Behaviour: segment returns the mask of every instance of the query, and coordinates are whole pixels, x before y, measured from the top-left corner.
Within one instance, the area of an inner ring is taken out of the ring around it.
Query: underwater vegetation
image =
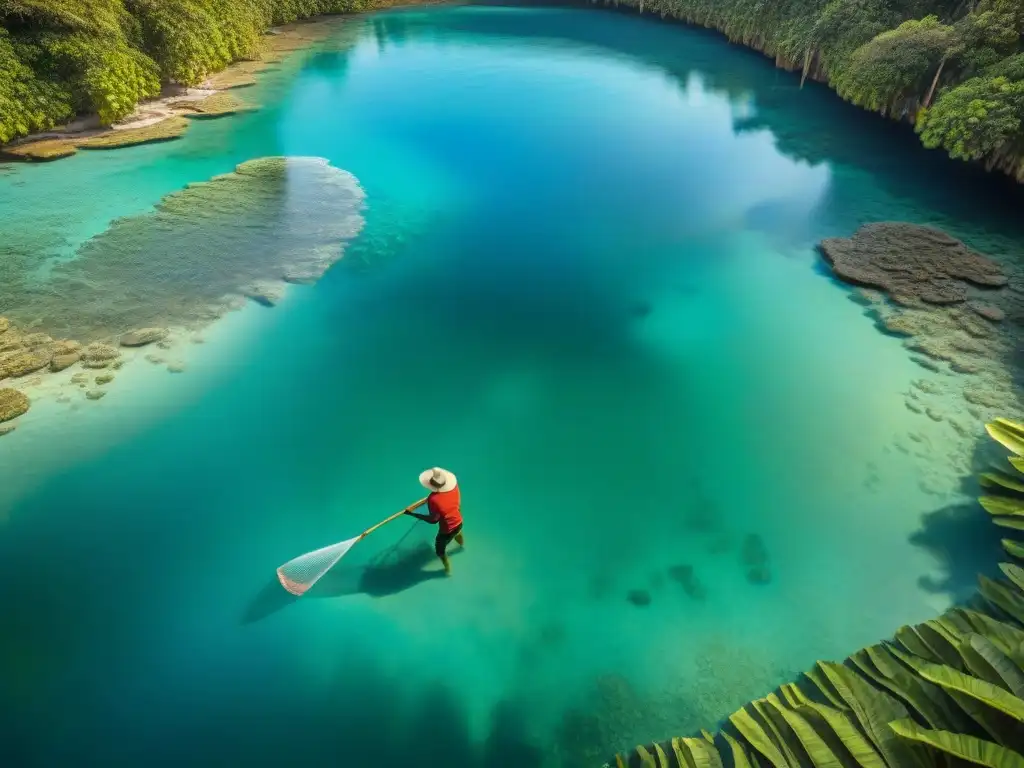
[[[861,649],[841,663],[819,661],[796,683],[790,683],[734,712],[718,735],[703,730],[699,738],[682,738],[638,747],[631,753],[614,757],[616,766],[773,768],[812,767],[919,768],[972,765],[1000,768],[1024,768],[1024,568],[1016,562],[999,564],[1006,578],[998,581],[979,575],[979,593],[968,607],[957,607],[926,623],[899,628],[892,639]],[[1024,424],[1000,418],[986,425],[990,437],[1013,454],[1000,456],[997,467],[982,473],[979,479],[986,491],[979,501],[997,526],[1024,531]],[[1009,537],[1002,542],[1008,556],[1024,562],[1024,542]],[[744,559],[761,552],[752,536],[744,544]]]
[[[13,323],[58,337],[86,342],[106,338],[137,328],[185,326],[214,319],[244,295],[265,303],[273,303],[286,282],[314,282],[343,252],[344,243],[357,235],[362,227],[363,192],[354,176],[318,158],[259,158],[239,165],[236,170],[164,197],[154,211],[114,221],[109,229],[83,244],[75,259],[56,265],[46,281],[33,281],[28,278],[33,251],[16,249],[0,268],[0,303]]]

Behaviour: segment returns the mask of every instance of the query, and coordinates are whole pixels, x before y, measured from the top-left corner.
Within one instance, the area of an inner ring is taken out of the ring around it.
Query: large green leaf
[[[642,768],[660,768],[655,759],[647,750],[644,746],[641,745],[636,747],[635,751],[640,760]]]
[[[774,694],[769,694],[767,701],[786,722],[795,734],[804,748],[815,768],[844,768],[843,763],[833,750],[802,715],[790,709]]]
[[[982,486],[995,489],[1004,489],[1018,493],[1024,493],[1024,483],[1021,479],[1008,474],[993,472],[986,472],[979,475],[979,480]]]
[[[1024,597],[1014,590],[1010,590],[1007,586],[994,581],[983,575],[979,575],[980,592],[989,601],[1018,621],[1024,623]]]
[[[744,747],[728,733],[723,731],[722,734],[729,746],[731,751],[732,761],[734,768],[756,768],[749,754]]]
[[[776,768],[792,768],[796,763],[787,762],[787,758],[779,748],[771,734],[744,708],[739,710],[731,715],[729,720],[750,745],[767,758],[770,763]]]
[[[685,765],[691,765],[695,768],[723,768],[723,763],[720,755],[717,749],[710,743],[703,739],[682,738],[683,749],[688,749],[692,762],[682,764]],[[675,740],[673,740],[673,747],[675,747]]]
[[[992,422],[999,427],[999,428],[1011,433],[1024,441],[1024,423],[1001,417],[997,417]]]
[[[895,634],[895,639],[907,650],[916,655],[934,662],[938,662],[942,661],[941,657],[936,654],[920,637],[911,626],[905,625],[899,628]]]
[[[964,674],[945,666],[930,664],[923,664],[920,670],[922,676],[948,690],[959,692],[977,700],[1024,723],[1024,701],[998,686]]]
[[[779,749],[787,759],[787,764],[794,767],[806,763],[799,754],[798,739],[785,721],[765,699],[759,699],[751,702],[751,705],[766,727]]]
[[[1009,657],[1001,651],[992,641],[981,635],[975,634],[966,641],[964,651],[972,656],[965,655],[972,672],[991,683],[1002,686],[1017,697],[1024,698],[1024,671]],[[975,664],[971,663],[971,658],[981,667],[985,668],[989,674],[982,674],[975,670]]]
[[[1024,435],[1021,435],[1017,430],[1018,425],[1014,422],[998,419],[993,422],[986,424],[986,430],[991,437],[1008,449],[1019,456],[1024,456]]]
[[[1024,499],[1008,496],[1001,495],[997,496],[993,495],[987,495],[979,498],[979,502],[983,508],[993,516],[1019,516],[1024,515]]]
[[[886,768],[886,764],[873,746],[857,727],[847,714],[830,706],[803,697],[803,703],[795,710],[811,723],[817,719],[833,732],[858,764],[864,768]]]
[[[948,703],[948,699],[941,689],[927,682],[910,672],[896,658],[888,648],[882,645],[868,646],[864,651],[880,674],[890,682],[890,689],[924,718],[926,722],[936,727],[947,726],[959,720]]]
[[[814,684],[830,703],[842,711],[848,708],[831,682],[823,672],[819,661],[816,666],[804,673]]]
[[[906,708],[890,696],[874,688],[850,669],[840,664],[818,662],[821,668],[853,712],[858,722],[878,749],[883,758],[891,765],[903,768],[926,765],[920,754],[907,746],[905,742],[899,740],[888,726],[890,721],[906,718],[908,714]]]
[[[900,737],[928,745],[933,748],[967,761],[989,768],[1024,768],[1024,756],[1002,746],[970,736],[939,730],[930,730],[921,728],[910,719],[891,722],[890,726]]]
[[[982,634],[994,643],[1005,653],[1009,655],[1013,653],[1024,644],[1024,631],[1016,627],[980,612],[967,609],[954,609],[954,613],[959,614],[973,627],[978,634]]]
[[[1013,456],[1008,459],[1010,464],[1016,469],[1024,474],[1024,458],[1017,456]]]
[[[963,671],[965,668],[963,660],[958,651],[959,641],[956,636],[937,622],[931,621],[912,627],[921,639],[934,653],[940,661],[952,667]]]
[[[999,567],[1002,571],[1020,590],[1024,591],[1024,569],[1014,564],[1006,563],[1000,563]]]
[[[1017,530],[1024,530],[1024,517],[1018,516],[996,516],[992,518],[992,522],[996,525]]]
[[[1013,557],[1024,560],[1024,545],[1015,540],[1009,539],[1002,539],[1001,542],[1004,549],[1007,553]]]

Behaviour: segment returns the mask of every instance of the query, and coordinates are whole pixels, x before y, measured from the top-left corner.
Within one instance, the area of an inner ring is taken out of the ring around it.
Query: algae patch
[[[240,295],[272,292],[287,275],[301,272],[315,280],[342,255],[344,244],[361,230],[364,194],[352,174],[333,167],[324,159],[271,157],[244,162],[233,171],[164,197],[152,212],[117,220],[104,232],[83,244],[73,259],[55,267],[45,283],[14,282],[0,288],[0,301],[16,324],[46,331],[53,336],[86,342],[110,338],[132,330],[200,326],[228,312]]]

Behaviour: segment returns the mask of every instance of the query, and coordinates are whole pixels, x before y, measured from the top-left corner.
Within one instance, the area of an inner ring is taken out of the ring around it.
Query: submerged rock
[[[8,329],[10,325],[9,320],[5,317],[0,317],[0,334],[5,333]]]
[[[967,284],[990,288],[998,288],[1007,285],[1007,277],[998,263],[968,248],[961,242],[934,228],[905,223],[886,222],[864,225],[850,238],[829,238],[821,242],[820,250],[838,278],[852,284],[881,289],[902,303],[913,306],[920,303],[938,305],[959,303],[967,300]]]
[[[21,377],[42,369],[50,363],[50,356],[33,352],[18,352],[0,362],[0,379],[9,377],[14,378]]]
[[[2,437],[12,433],[17,429],[17,425],[12,423],[6,424],[0,424],[0,437]]]
[[[168,331],[164,328],[145,328],[132,331],[122,335],[120,339],[121,346],[128,347],[138,347],[162,341],[168,336]]]
[[[93,389],[86,392],[87,399],[92,400],[98,400],[102,398],[107,394],[105,390],[97,390]]]
[[[111,382],[115,378],[113,374],[104,374],[96,377],[95,382],[96,384],[101,386]]]
[[[984,304],[976,302],[972,302],[968,306],[980,316],[992,322],[998,323],[1005,319],[1006,314],[1002,309],[988,304]]]
[[[10,388],[0,388],[0,423],[12,420],[22,415],[28,411],[30,407],[30,400],[26,395],[18,390]]]
[[[647,590],[636,589],[630,591],[627,595],[627,600],[634,605],[644,607],[650,605],[652,601],[650,593]]]
[[[50,369],[54,372],[59,372],[70,367],[79,361],[82,355],[79,352],[64,354],[55,354],[50,362]]]
[[[110,345],[96,342],[86,346],[81,355],[85,361],[90,362],[110,361],[118,357],[120,353],[118,349]]]
[[[702,584],[696,575],[693,567],[686,564],[671,567],[669,570],[669,576],[683,587],[684,592],[690,597],[696,600],[704,600],[706,597],[706,591]]]

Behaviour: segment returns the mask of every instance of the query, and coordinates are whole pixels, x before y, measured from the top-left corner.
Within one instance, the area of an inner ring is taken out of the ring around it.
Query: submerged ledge
[[[151,345],[171,350],[171,339],[196,332],[250,300],[271,307],[281,300],[289,283],[314,284],[343,254],[346,245],[362,231],[364,194],[355,177],[318,157],[267,157],[240,164],[236,170],[163,197],[154,211],[114,221],[106,231],[82,244],[74,259],[55,266],[43,284],[0,283],[0,301],[8,316],[0,319],[0,398],[9,403],[21,403],[14,390],[29,397],[45,377],[74,368],[98,373],[72,374],[64,383],[86,391],[88,399],[99,400],[113,376],[103,375],[122,366],[138,349]],[[161,354],[145,354],[147,360],[179,373],[182,364]],[[12,406],[0,413],[6,435],[21,412]]]

